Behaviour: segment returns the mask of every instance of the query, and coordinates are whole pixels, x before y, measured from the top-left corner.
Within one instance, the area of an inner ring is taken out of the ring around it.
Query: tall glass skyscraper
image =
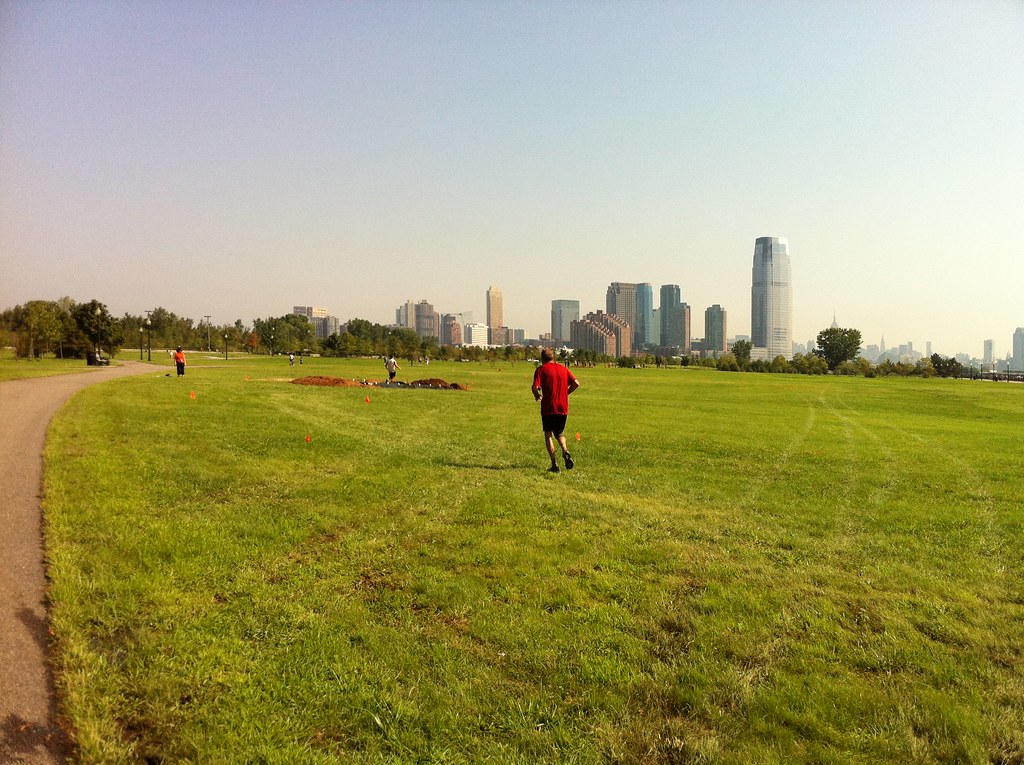
[[[633,348],[642,349],[653,344],[653,315],[654,309],[652,284],[647,283],[636,284],[636,305],[637,317],[634,333]]]
[[[720,353],[724,353],[727,349],[727,313],[720,305],[716,304],[705,309],[705,327],[704,346],[705,350],[715,353],[716,357]]]
[[[682,349],[688,345],[688,336],[686,332],[684,305],[681,301],[681,291],[679,286],[674,284],[661,285],[660,296],[661,346]]]
[[[571,323],[580,319],[580,304],[578,300],[552,300],[551,309],[551,332],[553,343],[566,343],[570,341],[571,335]]]
[[[792,295],[791,266],[787,240],[773,237],[761,237],[755,240],[752,274],[752,312],[751,341],[755,349],[763,349],[760,353],[769,360],[780,355],[787,359],[792,357]]]

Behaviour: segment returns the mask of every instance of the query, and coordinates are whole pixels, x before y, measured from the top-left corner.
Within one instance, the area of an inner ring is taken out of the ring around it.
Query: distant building
[[[503,347],[513,345],[514,343],[514,331],[507,327],[493,327],[489,327],[488,340],[490,345]]]
[[[627,283],[613,282],[608,288],[606,294],[606,313],[616,316],[626,323],[630,328],[631,333],[635,331],[637,324],[637,285],[633,283]]]
[[[570,340],[573,348],[616,357],[630,355],[632,351],[632,328],[618,316],[599,311],[588,314],[582,319],[572,323]]]
[[[460,314],[442,314],[440,321],[440,335],[439,342],[443,345],[460,346],[463,342],[463,336],[461,318]]]
[[[488,328],[486,324],[473,323],[465,324],[464,331],[465,329],[463,344],[468,346],[485,347],[488,345]]]
[[[396,326],[416,330],[416,310],[414,301],[409,300],[396,310]]]
[[[651,284],[647,283],[636,284],[636,323],[634,327],[633,344],[635,349],[643,349],[654,346],[653,325],[654,310],[653,289]]]
[[[689,355],[691,339],[690,314],[689,306],[681,301],[681,292],[678,285],[669,284],[660,286],[660,341],[657,345],[660,351],[668,355]]]
[[[340,334],[340,321],[338,317],[329,315],[322,317],[315,317],[313,321],[316,337],[321,340],[326,339],[335,334]]]
[[[325,339],[329,337],[333,334],[338,334],[340,323],[338,318],[329,315],[328,309],[320,307],[304,306],[293,306],[293,314],[306,317],[314,327],[315,336],[319,339]]]
[[[324,318],[328,316],[328,312],[327,308],[307,306],[293,306],[293,314],[304,316],[311,321],[315,318]]]
[[[571,334],[571,323],[579,319],[580,313],[580,304],[578,300],[570,300],[560,299],[551,301],[551,336],[554,343],[561,344],[568,342]]]
[[[727,347],[727,313],[720,305],[716,304],[705,309],[705,331],[703,345],[703,349],[711,355],[726,353]]]
[[[983,345],[983,365],[990,368],[994,362],[994,339],[985,339]]]
[[[418,336],[422,338],[426,338],[430,337],[439,338],[440,334],[440,319],[439,315],[428,301],[423,300],[415,304],[414,314],[415,324],[415,330]]]
[[[1012,371],[1024,371],[1024,327],[1017,327],[1013,336],[1013,351],[1010,363]]]
[[[786,239],[773,237],[759,237],[755,242],[752,272],[751,333],[753,347],[762,351],[752,351],[752,358],[762,358],[772,359],[780,355],[789,359],[792,354],[792,288],[791,263]]]
[[[489,336],[489,342],[493,345],[504,345],[507,343],[497,341],[495,330],[504,330],[505,326],[503,316],[503,298],[502,291],[498,288],[492,285],[486,292],[486,319],[487,325],[491,330],[491,336]]]

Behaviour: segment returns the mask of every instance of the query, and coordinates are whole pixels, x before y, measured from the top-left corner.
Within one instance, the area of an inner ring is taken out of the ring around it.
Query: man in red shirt
[[[571,470],[574,466],[574,462],[567,448],[564,432],[568,411],[568,396],[579,387],[579,383],[568,368],[555,362],[553,350],[545,348],[541,355],[542,364],[536,369],[532,386],[532,390],[535,400],[541,401],[541,414],[546,446],[551,460],[550,472],[560,472],[556,459],[555,440],[561,447],[566,470]]]

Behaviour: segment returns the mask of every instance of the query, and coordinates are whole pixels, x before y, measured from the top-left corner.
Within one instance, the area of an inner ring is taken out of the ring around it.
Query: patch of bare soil
[[[364,384],[360,381],[342,378],[319,376],[310,376],[291,380],[292,383],[300,385],[328,386],[333,387],[364,387]]]
[[[457,383],[450,383],[438,378],[431,378],[413,381],[408,383],[400,382],[387,383],[383,381],[371,380],[360,381],[351,379],[321,376],[310,376],[291,380],[293,384],[338,387],[384,387],[396,389],[405,388],[422,388],[469,391],[468,386]]]

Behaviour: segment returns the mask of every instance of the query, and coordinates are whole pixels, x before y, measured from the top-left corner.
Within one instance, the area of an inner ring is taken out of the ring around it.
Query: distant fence
[[[976,379],[1000,382],[1024,382],[1024,371],[981,372],[973,369],[965,369],[959,377],[962,379]]]

